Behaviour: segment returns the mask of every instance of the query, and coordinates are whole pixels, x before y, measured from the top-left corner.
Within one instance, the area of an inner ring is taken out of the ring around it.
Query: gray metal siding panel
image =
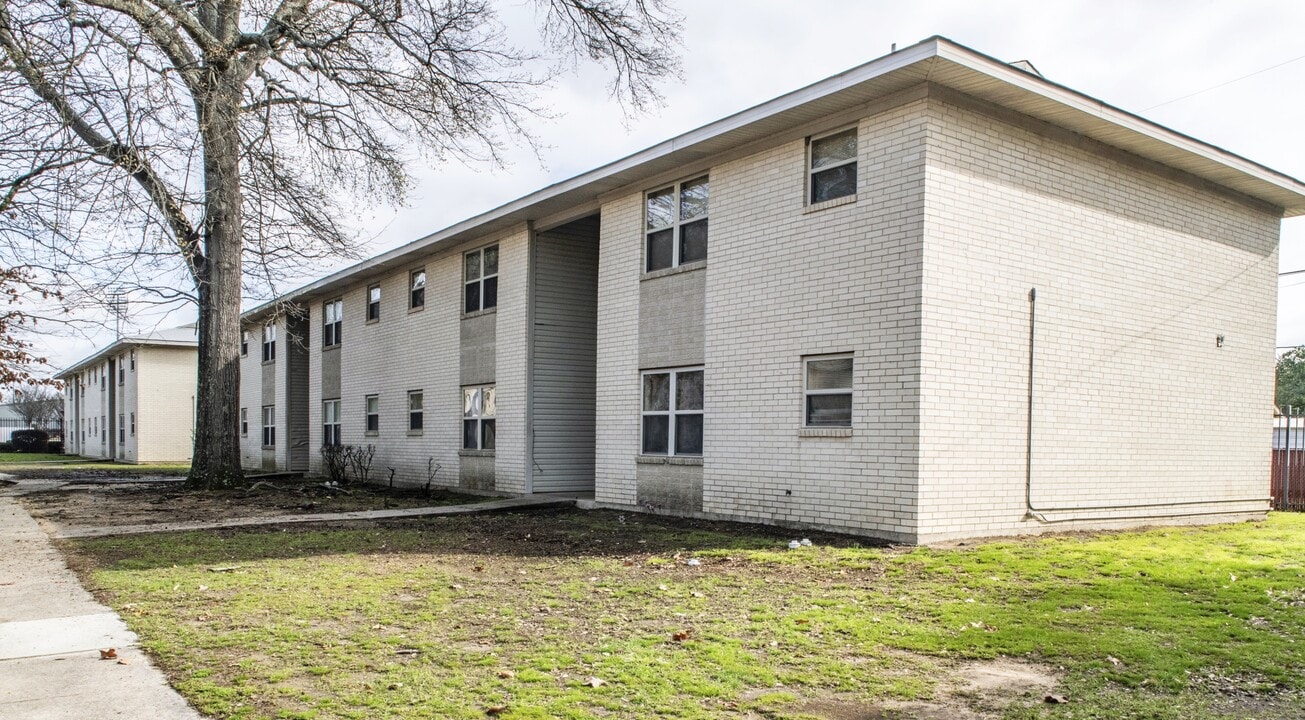
[[[591,492],[594,488],[598,233],[597,218],[593,216],[538,235],[536,248],[532,402],[533,424],[534,492]]]

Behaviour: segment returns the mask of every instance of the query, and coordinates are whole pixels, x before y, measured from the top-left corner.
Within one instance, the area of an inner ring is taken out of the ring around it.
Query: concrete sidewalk
[[[11,496],[0,494],[0,613],[0,720],[85,720],[89,718],[120,718],[171,720],[203,720],[167,683],[164,677],[136,647],[136,638],[117,614],[94,600],[73,575],[40,527]],[[100,660],[100,649],[116,648],[120,660]]]

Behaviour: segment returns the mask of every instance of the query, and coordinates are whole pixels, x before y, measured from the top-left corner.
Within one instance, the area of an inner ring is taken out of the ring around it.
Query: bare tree
[[[540,50],[511,45],[489,0],[0,0],[0,253],[38,259],[48,282],[69,283],[68,302],[97,298],[114,283],[142,287],[159,302],[194,301],[199,315],[199,382],[192,482],[210,487],[240,480],[238,443],[238,342],[241,291],[265,292],[288,265],[351,252],[356,247],[333,199],[366,197],[401,202],[409,179],[404,162],[416,148],[435,159],[498,159],[506,143],[529,137],[522,123],[537,112],[536,90],[551,79],[561,60],[586,57],[612,70],[611,93],[635,110],[658,100],[656,82],[677,73],[678,17],[659,0],[536,0]]]
[[[63,412],[63,398],[58,392],[45,385],[36,383],[28,383],[15,388],[11,394],[10,405],[23,421],[26,427],[37,429],[50,429],[56,425],[61,426],[60,420]]]

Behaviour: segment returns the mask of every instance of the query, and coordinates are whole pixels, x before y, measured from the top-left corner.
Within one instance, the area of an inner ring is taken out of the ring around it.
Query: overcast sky
[[[665,86],[666,104],[654,113],[627,121],[605,93],[606,75],[593,68],[565,77],[541,98],[557,119],[533,125],[543,147],[539,158],[524,150],[513,154],[507,170],[465,166],[413,167],[418,179],[407,206],[396,210],[353,208],[372,254],[401,244],[709,122],[886,54],[894,42],[901,48],[938,34],[1005,61],[1029,60],[1051,80],[1297,178],[1305,178],[1305,145],[1299,139],[1305,120],[1305,66],[1305,4],[1295,0],[1220,2],[973,2],[860,2],[828,0],[679,0],[684,15],[684,80]],[[1278,339],[1279,346],[1305,344],[1305,274],[1280,281]],[[113,339],[112,327],[95,335],[41,340],[55,367],[65,366]],[[1284,221],[1280,262],[1281,271],[1305,269],[1305,220]],[[519,27],[532,21],[532,12],[518,3],[504,3],[503,18]],[[193,321],[193,311],[149,320],[138,330]],[[332,269],[323,267],[305,281]]]

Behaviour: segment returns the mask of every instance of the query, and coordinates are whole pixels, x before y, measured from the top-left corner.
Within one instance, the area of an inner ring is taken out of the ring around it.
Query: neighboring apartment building
[[[133,337],[124,337],[54,376],[65,383],[64,453],[131,463],[150,462],[182,462],[190,460],[193,446],[194,408],[197,369],[197,338],[194,324]]]
[[[321,470],[322,443],[376,445],[373,478],[423,484],[436,466],[435,484],[496,493],[589,492],[601,506],[832,529],[914,542],[1064,528],[1260,517],[1268,507],[1269,425],[1261,410],[1272,397],[1279,219],[1305,212],[1305,184],[938,37],[933,38],[543,190],[322,279],[246,315],[241,410],[247,468]]]

